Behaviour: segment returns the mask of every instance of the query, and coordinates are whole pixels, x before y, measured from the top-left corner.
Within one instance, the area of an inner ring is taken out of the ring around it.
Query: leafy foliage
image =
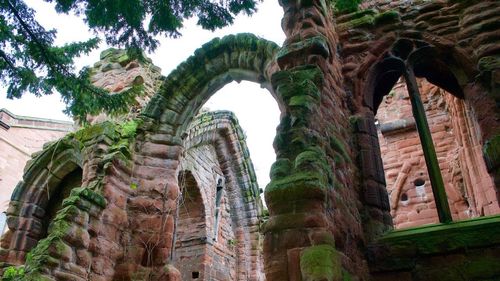
[[[340,12],[353,12],[358,10],[358,7],[362,0],[333,0],[333,3],[336,10]]]
[[[169,1],[157,0],[45,0],[49,2],[55,2],[57,11],[66,13],[73,11],[80,15],[84,15],[86,21],[90,28],[104,33],[106,40],[110,45],[143,48],[151,51],[158,47],[158,42],[153,36],[164,35],[175,37],[180,35],[179,31],[182,26],[183,19],[195,16],[198,18],[198,24],[207,30],[214,30],[233,23],[234,16],[240,13],[252,14],[256,9],[256,0],[226,0],[222,1],[198,0],[173,0]]]
[[[99,39],[93,38],[87,41],[70,43],[63,46],[55,46],[54,42],[56,34],[56,30],[47,30],[36,21],[33,10],[21,0],[0,0],[0,83],[7,86],[7,98],[18,98],[28,92],[38,96],[50,94],[55,90],[60,92],[67,107],[65,112],[83,121],[86,114],[96,114],[103,111],[113,114],[125,111],[136,95],[142,90],[139,86],[130,88],[118,94],[109,95],[106,91],[95,87],[88,80],[90,70],[84,69],[79,73],[75,73],[74,58],[86,54],[98,47]],[[44,0],[48,2],[55,2],[57,11],[65,13],[73,12],[82,16],[90,28],[98,33],[103,33],[107,44],[128,48],[130,57],[142,57],[141,49],[155,50],[159,44],[155,36],[162,35],[175,37],[180,35],[183,19],[198,16],[198,24],[207,29],[212,30],[232,23],[235,15],[241,13],[252,14],[255,10],[256,0],[228,0],[217,2],[206,0],[175,0],[171,1],[155,0]]]
[[[6,281],[15,280],[16,278],[20,278],[24,277],[25,271],[23,266],[18,267],[12,266],[6,268],[2,277],[2,280]]]

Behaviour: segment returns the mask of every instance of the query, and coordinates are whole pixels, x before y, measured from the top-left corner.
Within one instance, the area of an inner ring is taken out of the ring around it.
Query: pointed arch
[[[2,238],[1,246],[5,246],[3,240],[10,240],[10,246],[5,250],[14,251],[16,259],[8,259],[12,263],[23,263],[25,256],[46,234],[48,225],[60,206],[63,199],[73,188],[81,186],[83,160],[79,142],[73,138],[65,137],[48,145],[26,164],[24,175],[12,194],[7,213],[7,222],[8,230]]]
[[[278,103],[279,107],[283,108],[282,103],[271,88],[270,77],[276,68],[275,55],[279,49],[278,45],[273,42],[263,39],[251,34],[238,34],[226,36],[221,39],[216,38],[205,44],[190,57],[176,68],[165,80],[159,92],[154,95],[141,115],[154,119],[161,124],[169,124],[176,127],[175,135],[179,136],[184,132],[198,110],[214,93],[230,82],[245,80],[260,84],[262,88],[268,89]]]

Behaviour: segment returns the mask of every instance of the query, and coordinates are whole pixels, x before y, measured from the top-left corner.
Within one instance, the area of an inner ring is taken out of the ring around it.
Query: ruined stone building
[[[500,240],[499,192],[500,180],[500,36],[500,2],[495,0],[390,1],[380,0],[362,1],[357,12],[336,11],[333,1],[280,1],[284,12],[282,26],[287,38],[282,47],[247,33],[211,40],[165,78],[151,61],[134,61],[122,51],[108,50],[93,68],[92,82],[117,94],[132,85],[143,85],[144,91],[128,114],[116,117],[88,116],[89,125],[46,147],[31,160],[13,194],[7,213],[8,230],[0,242],[4,280],[318,280],[500,280]],[[264,212],[244,139],[233,115],[225,112],[199,114],[200,107],[219,89],[229,82],[245,80],[257,83],[268,90],[280,106],[281,118],[273,145],[277,153],[264,194],[269,214]]]

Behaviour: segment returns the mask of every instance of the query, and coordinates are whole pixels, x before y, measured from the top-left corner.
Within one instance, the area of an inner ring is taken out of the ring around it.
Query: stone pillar
[[[277,61],[281,70],[272,75],[272,85],[277,95],[286,103],[274,144],[277,152],[277,159],[271,170],[271,182],[266,189],[265,194],[270,217],[264,228],[265,237],[264,246],[266,280],[340,280],[353,277],[363,280],[367,279],[368,274],[363,255],[358,246],[363,239],[359,214],[356,204],[358,200],[353,165],[351,158],[352,152],[348,149],[350,125],[347,118],[350,114],[347,94],[341,89],[342,79],[337,52],[337,39],[330,9],[324,1],[281,1],[285,14],[281,25],[287,37],[283,48],[277,53]]]

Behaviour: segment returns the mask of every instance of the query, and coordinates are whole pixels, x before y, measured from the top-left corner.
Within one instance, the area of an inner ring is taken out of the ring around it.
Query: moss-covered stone
[[[367,14],[359,18],[353,19],[345,23],[339,25],[339,29],[344,30],[358,28],[373,27],[375,23],[375,18],[372,14]]]
[[[81,187],[79,188],[75,188],[71,191],[70,195],[70,199],[72,197],[78,198],[79,197],[83,198],[96,205],[102,208],[105,208],[107,204],[105,197],[95,192],[88,188]]]
[[[289,174],[292,168],[292,164],[290,160],[285,158],[281,158],[279,159],[278,159],[272,164],[270,173],[270,177],[271,179],[275,179],[282,178]]]
[[[378,242],[385,245],[395,254],[411,255],[417,252],[421,254],[434,254],[455,251],[462,249],[466,249],[491,245],[500,244],[500,215],[495,216],[484,217],[445,224],[430,225],[408,229],[394,231],[387,234],[380,238]],[[408,247],[415,248],[407,252]]]
[[[40,241],[30,252],[27,256],[25,266],[21,275],[18,269],[15,273],[12,269],[6,278],[5,273],[2,280],[17,281],[34,281],[47,280],[42,273],[47,267],[55,264],[59,264],[60,260],[68,260],[73,254],[73,248],[65,242],[66,235],[68,234],[74,219],[77,215],[83,211],[87,211],[91,209],[83,206],[82,207],[82,202],[103,208],[107,205],[103,196],[98,194],[87,188],[74,188],[69,197],[63,201],[63,208],[59,210],[50,225],[48,231],[48,236]]]
[[[352,13],[348,15],[349,20],[352,20],[361,18],[367,15],[374,16],[378,13],[375,10],[371,9],[362,9],[364,10],[357,11]]]
[[[100,139],[105,136],[111,139],[116,139],[118,136],[118,132],[116,131],[116,127],[114,123],[109,121],[104,121],[106,122],[99,123],[91,126],[85,127],[75,132],[75,138],[80,141],[83,142]]]
[[[488,168],[490,171],[495,169],[500,166],[500,135],[495,135],[495,136],[486,141],[485,145],[483,147],[483,153],[485,157]]]
[[[309,247],[303,250],[300,257],[300,267],[302,275],[302,279],[305,281],[337,281],[342,280],[342,270],[340,257],[335,249],[330,245],[318,245]]]
[[[280,179],[271,181],[267,186],[265,191],[266,201],[270,204],[281,202],[291,202],[299,200],[314,199],[324,199],[326,195],[325,175],[322,172],[298,172],[292,173],[288,176]]]
[[[362,0],[332,0],[332,5],[333,3],[334,7],[338,12],[343,13],[353,12],[358,10],[358,7]]]
[[[389,10],[376,15],[375,15],[374,19],[374,23],[375,25],[379,25],[397,22],[398,21],[400,20],[400,16],[398,12],[394,10]]]
[[[326,38],[322,36],[316,36],[314,37],[308,38],[301,41],[290,44],[281,48],[277,54],[277,58],[278,64],[285,63],[291,59],[289,58],[295,57],[299,55],[319,55],[325,58],[329,57],[330,54]]]
[[[329,139],[330,147],[342,157],[345,162],[350,163],[352,162],[351,158],[345,147],[345,146],[339,139],[335,137],[332,137]]]
[[[500,69],[500,56],[485,56],[487,57],[482,57],[478,62],[478,69],[481,71],[491,71],[495,69]]]

